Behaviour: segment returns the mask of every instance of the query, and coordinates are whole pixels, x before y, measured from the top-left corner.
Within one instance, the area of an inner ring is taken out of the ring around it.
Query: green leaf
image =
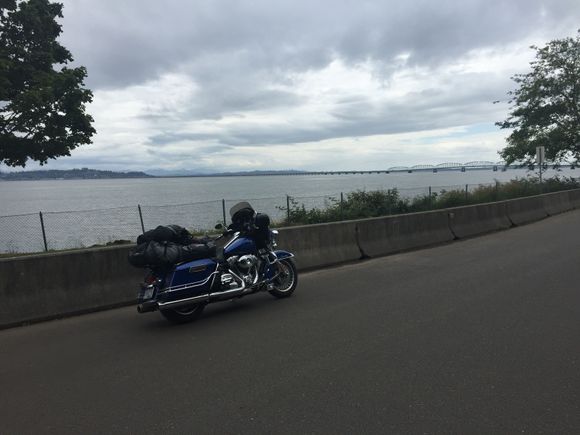
[[[18,2],[10,0],[0,0],[0,162],[12,166],[25,166],[30,159],[45,164],[50,159],[70,155],[71,150],[83,144],[90,144],[95,130],[92,126],[93,119],[86,111],[86,104],[92,101],[92,92],[83,86],[87,73],[85,67],[68,68],[64,65],[73,60],[71,53],[57,41],[62,29],[56,19],[62,16],[62,4],[52,3],[47,0],[27,0]]]
[[[534,163],[537,146],[545,146],[546,158],[556,163],[571,159],[575,161],[580,160],[580,29],[575,38],[567,38],[551,41],[544,47],[531,46],[536,52],[535,60],[531,64],[531,71],[526,74],[519,74],[511,78],[520,86],[509,94],[512,98],[510,112],[506,120],[496,123],[500,128],[512,130],[507,139],[507,146],[499,153],[508,164],[517,161]]]

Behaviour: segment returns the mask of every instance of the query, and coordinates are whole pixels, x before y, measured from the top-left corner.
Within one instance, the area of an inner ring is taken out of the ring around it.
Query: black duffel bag
[[[198,259],[215,257],[215,247],[212,243],[208,244],[190,244],[185,246],[171,242],[165,242],[149,241],[137,245],[134,249],[129,252],[128,259],[129,263],[136,267],[146,267],[150,266],[165,267],[171,266],[177,263]]]
[[[160,225],[154,229],[147,231],[139,236],[138,235],[137,242],[138,245],[152,241],[157,242],[170,242],[182,245],[188,245],[194,243],[194,239],[186,229],[177,225],[168,225],[162,226]]]

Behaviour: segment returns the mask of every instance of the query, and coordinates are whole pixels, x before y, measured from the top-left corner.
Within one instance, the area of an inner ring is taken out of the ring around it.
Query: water
[[[268,213],[275,219],[283,218],[287,194],[310,207],[323,207],[331,198],[338,199],[341,192],[347,193],[359,189],[370,190],[398,188],[403,196],[411,197],[427,193],[429,185],[435,190],[470,187],[534,175],[525,170],[494,171],[490,170],[470,170],[466,172],[452,171],[380,174],[265,176],[168,178],[138,179],[26,181],[0,182],[0,252],[32,252],[44,250],[44,244],[39,212],[42,212],[48,249],[60,249],[87,246],[123,239],[134,240],[142,230],[137,204],[141,205],[143,224],[146,229],[162,224],[174,223],[196,230],[206,230],[223,220],[223,198],[227,209],[238,201],[247,200],[258,210]],[[577,170],[565,169],[557,173],[562,176],[577,176]],[[557,172],[549,170],[545,176],[553,176]]]
[[[23,181],[0,182],[0,216],[31,213],[85,210],[121,207],[138,204],[152,206],[203,202],[227,199],[283,198],[287,195],[302,197],[335,195],[359,189],[373,190],[397,187],[403,191],[416,189],[420,190],[428,187],[463,186],[467,184],[484,184],[524,177],[529,173],[525,170],[492,171],[488,170],[473,170],[465,172],[452,171],[379,174],[359,175],[278,176],[205,177],[134,179]],[[563,176],[580,176],[580,171],[566,169],[558,173]],[[553,176],[556,171],[548,171],[547,176]]]

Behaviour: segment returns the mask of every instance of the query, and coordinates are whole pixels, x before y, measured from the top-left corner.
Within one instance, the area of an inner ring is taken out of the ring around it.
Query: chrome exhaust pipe
[[[161,310],[165,309],[176,308],[190,304],[201,303],[208,303],[214,301],[225,300],[230,299],[242,294],[246,286],[242,286],[234,289],[202,295],[190,298],[173,301],[152,303],[156,306],[153,308],[146,307],[146,311],[142,311],[143,308],[139,308],[145,304],[141,304],[137,307],[139,312],[143,312],[152,311],[157,308]]]
[[[137,309],[138,313],[143,313],[155,311],[158,307],[156,302],[152,301],[147,301],[137,305]]]
[[[214,301],[225,300],[230,299],[242,294],[246,288],[244,281],[238,276],[232,272],[231,274],[236,278],[241,285],[235,288],[221,291],[217,291],[193,297],[173,301],[161,302],[148,301],[138,305],[138,310],[140,313],[150,311],[157,309],[163,310],[164,309],[175,308],[189,304],[202,303],[208,303]],[[150,308],[149,304],[154,305]]]
[[[237,296],[243,293],[246,288],[246,285],[243,279],[240,277],[229,268],[227,275],[229,275],[229,279],[226,281],[222,276],[222,284],[231,284],[235,281],[231,278],[235,278],[239,286],[234,288],[230,288],[225,290],[215,291],[209,294],[210,301],[215,300],[226,300]]]
[[[230,299],[242,294],[243,293],[245,289],[245,285],[242,286],[234,289],[211,293],[209,296],[211,302],[212,301],[225,300]]]
[[[195,303],[208,302],[210,294],[205,294],[198,296],[173,301],[163,302],[157,302],[158,308],[161,309],[170,308],[174,308],[186,305]]]

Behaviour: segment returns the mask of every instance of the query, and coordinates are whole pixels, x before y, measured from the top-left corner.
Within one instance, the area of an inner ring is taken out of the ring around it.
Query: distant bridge
[[[422,164],[411,166],[394,166],[386,169],[366,170],[346,170],[324,171],[279,171],[271,172],[267,171],[259,172],[226,173],[214,174],[205,174],[187,175],[187,177],[198,177],[251,176],[297,175],[301,176],[306,175],[338,175],[361,174],[383,174],[407,172],[407,173],[420,172],[431,172],[436,173],[440,171],[458,171],[465,172],[469,170],[483,170],[504,171],[508,169],[518,169],[525,168],[533,170],[535,165],[530,165],[519,163],[507,165],[505,161],[494,162],[490,161],[472,161],[465,163],[449,162],[441,163],[436,165],[426,164]],[[567,168],[576,169],[575,165],[566,164],[562,165],[551,165],[545,164],[543,168]]]
[[[507,165],[505,161],[496,162],[486,161],[473,161],[468,163],[447,162],[435,165],[425,164],[416,165],[408,167],[406,166],[396,166],[378,170],[356,171],[313,171],[296,173],[295,175],[319,175],[364,174],[385,174],[403,172],[411,173],[416,172],[432,172],[436,173],[440,171],[458,171],[465,172],[468,170],[483,170],[504,171],[508,169],[526,168],[533,169],[533,165],[531,166],[520,164]],[[568,167],[575,169],[573,165],[554,165],[553,167]],[[545,164],[544,168],[552,167]]]

